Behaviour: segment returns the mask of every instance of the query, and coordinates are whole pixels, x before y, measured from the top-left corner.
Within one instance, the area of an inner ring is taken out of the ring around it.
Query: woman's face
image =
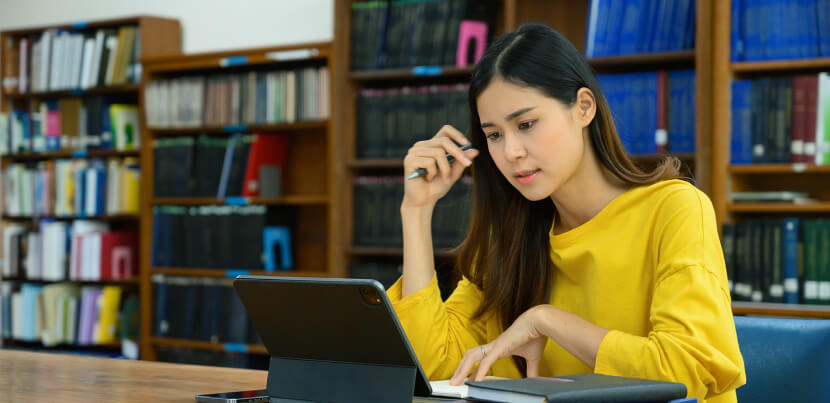
[[[496,77],[478,97],[477,104],[482,129],[486,137],[489,154],[505,178],[528,200],[537,201],[550,196],[559,189],[574,175],[582,159],[585,148],[583,132],[584,122],[577,105],[567,106],[533,88],[520,87]]]

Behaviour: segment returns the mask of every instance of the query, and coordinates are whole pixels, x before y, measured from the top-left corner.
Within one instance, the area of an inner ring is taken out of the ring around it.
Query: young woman
[[[607,103],[585,60],[561,34],[543,25],[529,24],[496,40],[477,64],[472,76],[469,97],[472,123],[470,138],[446,125],[431,139],[414,144],[404,161],[406,175],[425,167],[426,176],[406,181],[401,209],[404,245],[403,276],[387,292],[421,363],[431,379],[451,379],[456,385],[468,377],[478,381],[488,374],[505,377],[550,376],[591,372],[685,383],[689,396],[710,402],[736,402],[735,389],[745,383],[744,365],[737,342],[724,263],[713,208],[707,196],[685,181],[678,180],[678,160],[669,159],[653,172],[640,170],[622,149]],[[431,225],[432,208],[469,166],[473,166],[474,194],[470,229],[459,251],[458,266],[463,276],[452,295],[442,303],[434,271]],[[449,165],[444,154],[452,154],[458,162]],[[463,152],[459,146],[471,142],[474,148]]]

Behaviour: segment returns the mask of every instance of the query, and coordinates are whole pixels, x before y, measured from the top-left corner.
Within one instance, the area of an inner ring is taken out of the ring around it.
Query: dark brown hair
[[[495,314],[504,330],[519,316],[533,306],[549,302],[553,266],[550,256],[550,231],[556,209],[550,198],[530,202],[504,178],[487,151],[488,146],[477,109],[477,99],[496,76],[518,86],[534,88],[570,107],[576,102],[577,91],[584,86],[593,92],[597,107],[595,117],[588,127],[591,144],[598,161],[607,174],[632,187],[649,184],[679,176],[679,160],[668,156],[657,169],[649,172],[641,170],[625,152],[612,119],[609,107],[587,62],[568,40],[555,30],[540,24],[526,24],[494,41],[477,64],[472,75],[469,96],[471,116],[470,135],[473,147],[481,151],[473,164],[474,195],[470,227],[466,239],[459,247],[458,270],[484,292],[483,302],[475,315],[479,318],[486,314]],[[515,358],[520,370],[526,372],[523,360]]]

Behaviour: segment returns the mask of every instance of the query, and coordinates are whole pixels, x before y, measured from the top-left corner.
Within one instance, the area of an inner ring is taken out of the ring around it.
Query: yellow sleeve
[[[688,396],[697,398],[702,401],[731,391],[746,383],[744,364],[738,346],[721,248],[717,233],[713,209],[708,199],[696,190],[680,192],[672,196],[661,209],[666,212],[656,225],[656,242],[658,261],[649,319],[651,331],[644,337],[613,330],[606,335],[600,345],[595,366],[595,373],[663,380],[683,383],[687,386]]]
[[[428,286],[402,299],[401,278],[387,290],[387,294],[403,328],[421,364],[429,379],[434,380],[451,378],[466,351],[478,345],[486,343],[485,321],[472,319],[482,300],[482,292],[465,278],[461,279],[453,293],[446,301],[442,302],[435,274]]]

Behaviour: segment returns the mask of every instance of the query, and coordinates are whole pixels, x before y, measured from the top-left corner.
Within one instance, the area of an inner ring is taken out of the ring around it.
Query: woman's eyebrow
[[[511,113],[505,116],[505,120],[508,121],[512,120],[519,116],[536,108],[538,106],[532,106],[528,107],[522,108]],[[486,122],[481,123],[481,128],[484,128],[494,126],[492,123]]]

